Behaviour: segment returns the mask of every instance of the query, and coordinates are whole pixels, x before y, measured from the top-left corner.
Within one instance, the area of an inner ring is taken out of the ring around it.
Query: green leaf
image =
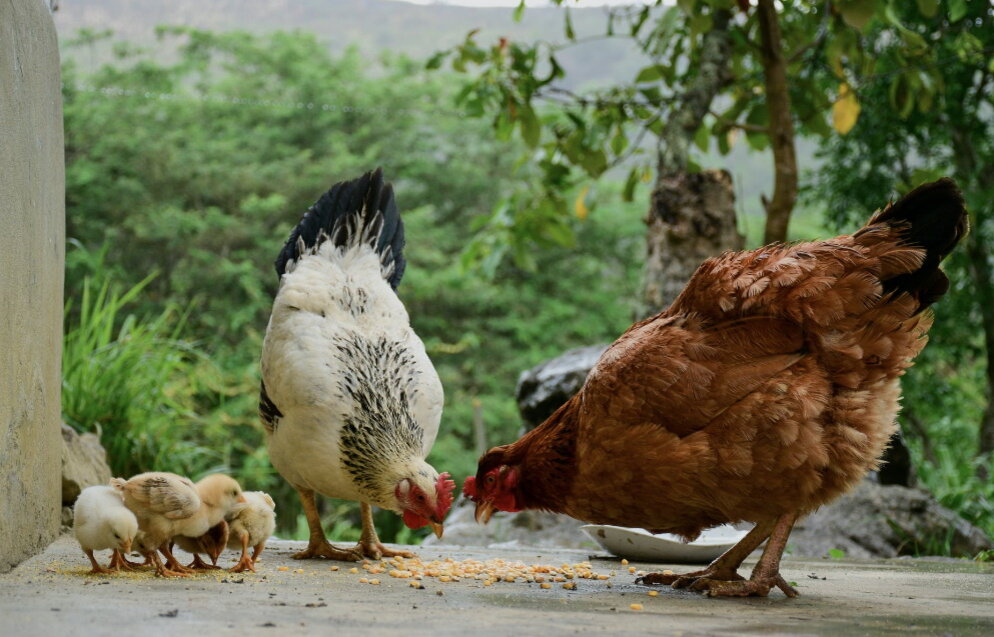
[[[930,18],[935,16],[939,7],[939,0],[917,0],[918,7],[923,16]]]
[[[889,97],[891,105],[898,113],[900,118],[905,119],[911,114],[914,106],[914,98],[911,83],[906,73],[902,73],[894,78],[889,89]]]
[[[633,167],[629,172],[625,182],[622,194],[622,197],[625,202],[631,202],[634,198],[634,191],[639,181],[639,175],[640,171],[639,167]]]
[[[620,126],[612,138],[610,143],[612,152],[616,155],[620,155],[624,152],[630,142]]]
[[[565,30],[565,37],[571,41],[575,40],[575,34],[573,26],[571,17],[570,8],[567,6],[565,9],[565,22],[564,26]]]
[[[694,140],[695,145],[703,152],[707,152],[709,148],[710,138],[710,131],[708,127],[702,124],[695,133]]]
[[[541,137],[541,126],[539,120],[530,104],[529,103],[519,104],[518,117],[520,124],[521,134],[523,139],[529,147],[534,148],[538,145]]]
[[[513,13],[513,20],[516,22],[521,22],[524,13],[525,7],[525,0],[521,0],[518,5],[515,9]]]
[[[962,19],[966,14],[968,9],[966,0],[949,0],[948,18],[950,22],[954,23]]]
[[[440,68],[443,61],[449,55],[449,51],[439,51],[430,57],[426,63],[426,69],[430,70],[434,70]]]
[[[637,75],[635,81],[637,83],[655,82],[662,78],[664,70],[662,65],[651,65],[641,69]]]
[[[833,559],[842,559],[846,557],[846,552],[840,549],[833,548],[828,551],[829,557]]]
[[[876,0],[840,0],[839,2],[833,3],[847,24],[861,31],[863,31],[870,21],[876,10]]]

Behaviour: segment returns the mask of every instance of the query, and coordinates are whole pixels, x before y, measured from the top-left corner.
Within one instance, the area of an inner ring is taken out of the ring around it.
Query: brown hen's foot
[[[735,582],[745,579],[734,570],[710,567],[704,570],[680,574],[672,573],[649,573],[636,579],[636,584],[655,585],[668,585],[674,588],[690,588],[695,591],[694,585],[700,581],[722,581]]]
[[[363,559],[362,555],[354,549],[340,549],[331,545],[326,539],[322,542],[318,543],[311,542],[306,549],[293,555],[292,558],[297,560],[323,558],[334,560],[355,562]]]
[[[772,578],[766,577],[755,578],[747,580],[740,578],[740,581],[729,581],[700,578],[689,586],[690,590],[705,592],[711,597],[738,597],[755,596],[766,597],[774,586],[778,587],[786,596],[792,598],[798,596],[798,592],[779,575]]]

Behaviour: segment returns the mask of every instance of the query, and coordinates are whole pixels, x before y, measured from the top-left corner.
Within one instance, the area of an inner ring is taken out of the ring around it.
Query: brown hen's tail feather
[[[921,185],[894,203],[875,213],[866,225],[853,236],[858,242],[861,236],[871,234],[874,228],[884,225],[905,228],[902,241],[904,245],[925,250],[925,255],[920,266],[913,271],[882,278],[884,293],[907,293],[918,300],[917,312],[922,311],[945,294],[949,287],[949,280],[939,267],[940,262],[945,258],[968,231],[968,219],[962,194],[954,181],[948,178]]]

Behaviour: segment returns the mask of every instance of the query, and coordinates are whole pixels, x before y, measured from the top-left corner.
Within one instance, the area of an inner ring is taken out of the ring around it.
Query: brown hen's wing
[[[723,412],[804,357],[804,341],[800,327],[789,320],[766,317],[751,317],[707,325],[698,317],[686,317],[663,317],[634,326],[605,352],[591,373],[583,389],[583,401],[599,405],[602,415],[614,421],[634,424],[657,423],[680,438],[704,428]]]
[[[152,472],[138,475],[128,480],[124,490],[126,501],[130,499],[129,508],[139,507],[147,511],[172,519],[182,519],[192,516],[199,509],[201,502],[194,485],[189,479],[173,474],[161,472]]]

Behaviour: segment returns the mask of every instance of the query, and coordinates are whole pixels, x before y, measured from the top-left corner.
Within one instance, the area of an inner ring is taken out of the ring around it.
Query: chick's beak
[[[246,503],[246,499],[244,495],[245,494],[239,493],[238,497],[236,498],[236,502],[241,503]]]
[[[482,500],[477,502],[475,510],[475,518],[477,523],[484,524],[488,523],[494,512],[494,506],[492,502],[487,500]]]
[[[132,544],[132,540],[128,539],[129,540],[125,540],[121,550],[123,554],[127,554],[131,552]]]
[[[443,537],[444,527],[442,523],[438,523],[432,522],[430,525],[436,537],[441,538]]]

